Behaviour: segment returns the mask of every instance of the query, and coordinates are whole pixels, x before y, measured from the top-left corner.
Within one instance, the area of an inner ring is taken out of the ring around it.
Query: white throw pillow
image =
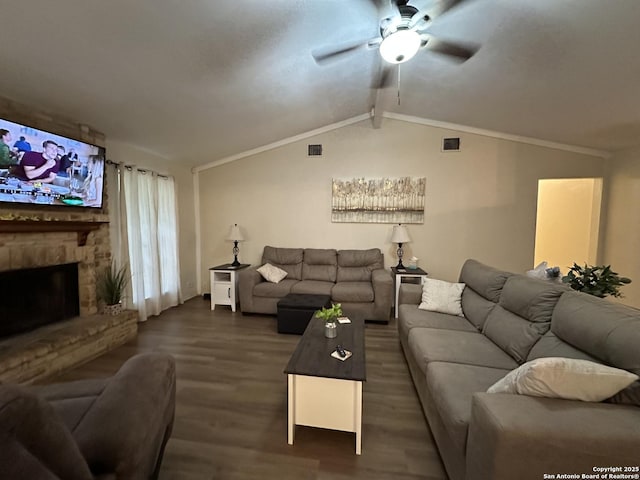
[[[257,270],[262,276],[266,281],[273,283],[278,283],[282,280],[287,276],[287,272],[273,265],[267,263],[257,269]]]
[[[522,365],[508,374],[489,388],[487,393],[512,393],[533,396],[599,402],[612,396],[632,384],[639,376],[624,370],[584,360],[556,357],[534,359]]]
[[[421,302],[418,308],[425,310],[450,314],[454,315],[463,316],[461,301],[461,296],[465,287],[465,283],[452,283],[440,280],[425,278],[423,281],[423,289]]]

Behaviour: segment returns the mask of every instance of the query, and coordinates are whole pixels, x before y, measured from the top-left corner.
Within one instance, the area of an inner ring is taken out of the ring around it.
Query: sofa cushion
[[[484,298],[495,303],[499,301],[502,289],[507,279],[514,274],[508,272],[502,271],[483,264],[473,259],[469,259],[463,265],[460,275],[460,282],[464,283]]]
[[[622,390],[610,398],[605,401],[609,403],[630,405],[639,406],[640,408],[640,381],[636,381],[626,388]]]
[[[497,381],[509,373],[510,370],[455,363],[433,362],[428,365],[426,375],[428,387],[436,409],[452,441],[460,449],[460,453],[464,455],[466,448],[467,434],[471,413],[471,402],[473,394],[477,392],[484,392]]]
[[[477,333],[475,327],[463,317],[436,312],[419,310],[417,305],[405,304],[400,304],[399,309],[398,328],[400,335],[406,337],[412,328],[430,328],[458,330]]]
[[[489,314],[483,328],[483,333],[517,361],[521,363],[525,362],[531,348],[549,329],[553,310],[560,296],[567,289],[556,284],[520,275],[515,275],[508,278],[504,285],[499,303]]]
[[[303,294],[331,295],[331,293],[334,283],[332,282],[313,280],[303,280],[294,284],[291,288],[290,293]]]
[[[583,351],[576,348],[560,339],[551,331],[549,331],[537,341],[530,351],[527,357],[527,361],[533,360],[537,358],[552,357],[563,357],[593,361],[597,361],[599,360]]]
[[[468,286],[466,286],[462,293],[461,304],[464,316],[475,326],[477,330],[481,331],[491,310],[497,305],[494,302],[486,299],[480,295],[474,290]]]
[[[640,310],[578,292],[568,290],[560,299],[553,314],[551,329],[560,339],[610,365],[627,370],[640,375]]]
[[[338,259],[337,282],[371,282],[371,270],[384,268],[383,261],[383,256],[380,250],[376,248],[367,250],[338,250]]]
[[[533,345],[545,334],[549,327],[549,323],[539,323],[531,322],[506,310],[501,305],[497,305],[490,314],[482,332],[490,339],[519,363],[524,363]]]
[[[427,364],[434,361],[450,362],[457,363],[490,367],[511,370],[519,365],[508,355],[481,333],[429,328],[414,328],[409,331],[407,343],[411,354],[421,370],[425,373]]]
[[[297,248],[278,248],[269,246],[265,246],[263,251],[262,264],[269,263],[282,269],[287,272],[287,279],[300,280],[302,275],[303,249]]]
[[[356,303],[363,302],[374,302],[374,292],[372,284],[369,282],[362,282],[350,281],[348,282],[338,282],[333,286],[331,291],[332,301],[339,302],[352,302]]]
[[[258,297],[275,298],[282,298],[291,292],[291,288],[299,281],[287,278],[286,278],[278,283],[264,282],[256,284],[253,290],[253,295]]]
[[[53,384],[41,386],[31,386],[29,389],[49,402],[53,407],[56,412],[62,419],[70,431],[74,431],[84,416],[95,400],[104,390],[109,379],[88,379],[69,382]]]
[[[418,308],[422,310],[432,311],[454,315],[462,316],[461,299],[462,293],[465,287],[464,283],[452,283],[436,279],[423,278],[423,290],[420,303]]]
[[[554,309],[561,295],[566,292],[568,287],[555,283],[532,278],[521,275],[512,275],[505,283],[499,302],[502,307],[511,312],[532,322],[541,323],[549,323]]]
[[[75,480],[90,480],[92,476],[88,466],[78,446],[71,433],[49,403],[26,388],[15,385],[1,385],[0,390],[0,420],[2,424],[0,462],[2,466],[2,478],[57,478]]]
[[[506,393],[592,402],[600,402],[616,394],[638,380],[638,376],[627,371],[593,362],[559,357],[550,357],[533,360],[526,363],[509,373],[490,387],[486,393]]]
[[[302,280],[315,280],[335,283],[337,276],[337,253],[335,249],[304,249],[302,271]]]

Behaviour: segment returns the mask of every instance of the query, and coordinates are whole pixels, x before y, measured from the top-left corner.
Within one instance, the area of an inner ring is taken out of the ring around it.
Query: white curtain
[[[140,321],[144,321],[151,315],[157,315],[167,308],[182,303],[178,249],[176,196],[174,179],[170,177],[161,176],[149,171],[139,170],[134,167],[116,168],[119,190],[112,198],[110,188],[110,203],[112,217],[118,211],[119,247],[111,248],[116,261],[128,263],[131,275],[130,290],[125,306],[138,310]]]

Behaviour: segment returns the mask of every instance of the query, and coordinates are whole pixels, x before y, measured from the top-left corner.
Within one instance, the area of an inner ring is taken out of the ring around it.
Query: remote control
[[[344,349],[341,345],[337,345],[336,350],[338,354],[341,358],[344,358],[346,355],[346,353]]]

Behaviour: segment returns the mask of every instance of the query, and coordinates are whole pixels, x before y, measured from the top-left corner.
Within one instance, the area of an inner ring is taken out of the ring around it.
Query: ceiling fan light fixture
[[[384,38],[379,48],[382,58],[386,61],[393,64],[397,64],[405,62],[411,59],[418,51],[421,45],[421,37],[416,31],[407,29],[399,29]]]

